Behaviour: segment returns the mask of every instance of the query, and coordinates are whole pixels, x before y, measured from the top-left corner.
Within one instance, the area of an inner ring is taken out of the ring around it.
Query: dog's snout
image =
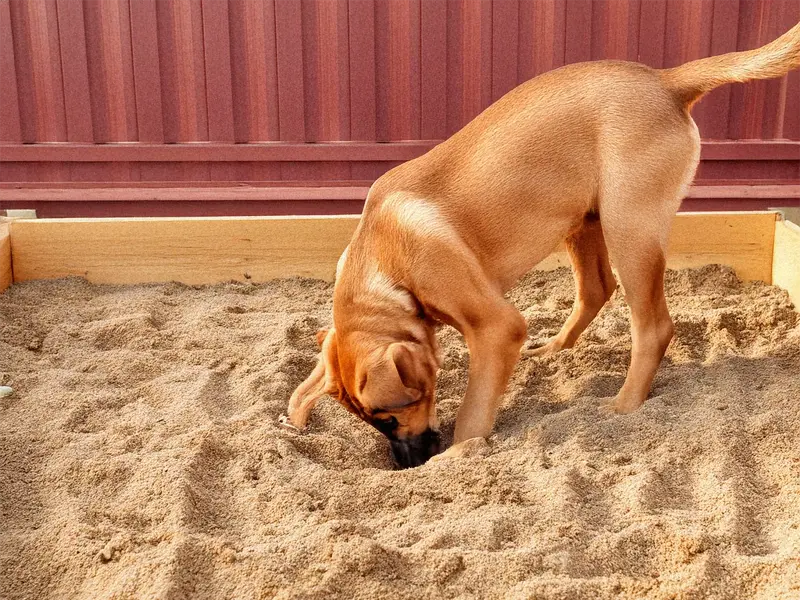
[[[390,440],[392,455],[396,463],[402,468],[408,468],[420,466],[426,462],[431,457],[440,452],[441,444],[440,432],[432,429],[426,429],[422,434],[402,439],[394,439]]]

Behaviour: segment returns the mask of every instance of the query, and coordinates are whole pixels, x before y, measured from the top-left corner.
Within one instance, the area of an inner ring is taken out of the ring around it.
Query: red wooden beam
[[[92,187],[66,186],[60,183],[41,184],[37,187],[11,187],[10,183],[0,186],[0,203],[11,202],[63,202],[68,201],[101,202],[217,201],[222,202],[277,201],[364,200],[370,188],[368,181],[356,185],[324,185],[301,185],[223,186],[204,186],[198,181],[199,186],[142,187]],[[800,185],[705,185],[691,187],[687,195],[688,199],[800,199]]]
[[[439,141],[410,141],[385,143],[363,142],[293,143],[287,142],[240,144],[235,145],[210,143],[170,144],[166,145],[139,143],[111,144],[82,144],[68,143],[46,144],[0,144],[0,162],[109,162],[118,161],[141,162],[184,161],[224,162],[237,161],[402,161],[416,158],[436,145]],[[701,160],[800,160],[800,141],[785,140],[749,141],[703,141]]]
[[[365,200],[370,186],[363,187],[343,186],[297,186],[263,187],[237,186],[239,187],[177,187],[159,188],[125,187],[80,189],[82,188],[42,188],[14,189],[4,188],[0,189],[0,203],[10,201],[55,202],[73,201],[96,202],[221,201],[219,202],[321,200]]]

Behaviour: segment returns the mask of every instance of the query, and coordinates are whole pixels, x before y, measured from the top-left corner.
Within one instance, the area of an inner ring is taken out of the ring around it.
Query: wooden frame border
[[[774,236],[777,213],[770,211],[758,212],[695,212],[679,213],[674,221],[669,241],[667,263],[668,268],[677,269],[702,266],[706,264],[721,264],[733,268],[739,277],[745,281],[758,280],[771,283],[772,277]],[[536,266],[542,271],[570,265],[568,256],[563,247]]]
[[[11,242],[14,259],[14,281],[75,276],[86,277],[91,283],[124,284],[177,281],[188,284],[208,284],[234,280],[266,281],[273,278],[299,276],[332,280],[339,256],[350,240],[358,222],[358,216],[316,217],[237,217],[189,218],[75,219],[42,219],[13,221],[11,231]]]
[[[777,285],[787,290],[796,309],[800,311],[800,225],[786,220],[780,220],[775,223],[775,230],[772,269],[772,284]]]
[[[9,222],[0,217],[0,294],[12,284],[13,280],[11,245]]]
[[[262,281],[278,277],[305,276],[332,280],[340,254],[349,242],[359,220],[358,216],[311,217],[258,217],[17,220],[11,223],[11,244],[14,281],[81,275],[94,283],[117,284],[175,281],[191,284],[209,284],[232,280]],[[669,246],[668,267],[678,268],[717,263],[731,266],[742,279],[772,282],[776,212],[680,213],[675,220]],[[563,249],[547,258],[538,268],[547,269],[569,264]]]

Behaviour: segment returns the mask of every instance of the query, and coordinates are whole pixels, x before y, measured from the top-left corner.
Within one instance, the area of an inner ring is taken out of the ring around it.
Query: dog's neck
[[[334,320],[337,330],[366,331],[379,335],[385,332],[388,336],[395,337],[399,334],[408,340],[422,343],[429,338],[427,330],[432,327],[433,323],[426,314],[422,305],[409,290],[398,283],[381,269],[378,263],[361,252],[351,247],[349,253],[341,263],[334,291]]]

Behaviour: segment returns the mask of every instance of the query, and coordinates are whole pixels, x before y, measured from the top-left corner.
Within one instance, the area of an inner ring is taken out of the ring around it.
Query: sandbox
[[[516,369],[488,449],[483,455],[394,472],[383,437],[330,400],[320,402],[306,434],[293,434],[276,425],[291,392],[315,364],[315,330],[330,323],[332,280],[336,261],[355,227],[356,217],[217,219],[25,220],[0,223],[0,287],[15,283],[0,298],[0,385],[13,385],[14,395],[0,399],[0,598],[797,598],[800,594],[800,293],[800,229],[773,213],[680,214],[673,229],[666,286],[676,332],[644,408],[632,415],[609,417],[600,405],[620,387],[630,355],[629,314],[620,288],[574,349],[545,359],[524,358]],[[556,332],[570,310],[573,287],[565,256],[559,251],[509,293],[538,337]],[[457,332],[444,327],[439,334],[445,357],[436,397],[446,441],[466,382],[468,354]]]

